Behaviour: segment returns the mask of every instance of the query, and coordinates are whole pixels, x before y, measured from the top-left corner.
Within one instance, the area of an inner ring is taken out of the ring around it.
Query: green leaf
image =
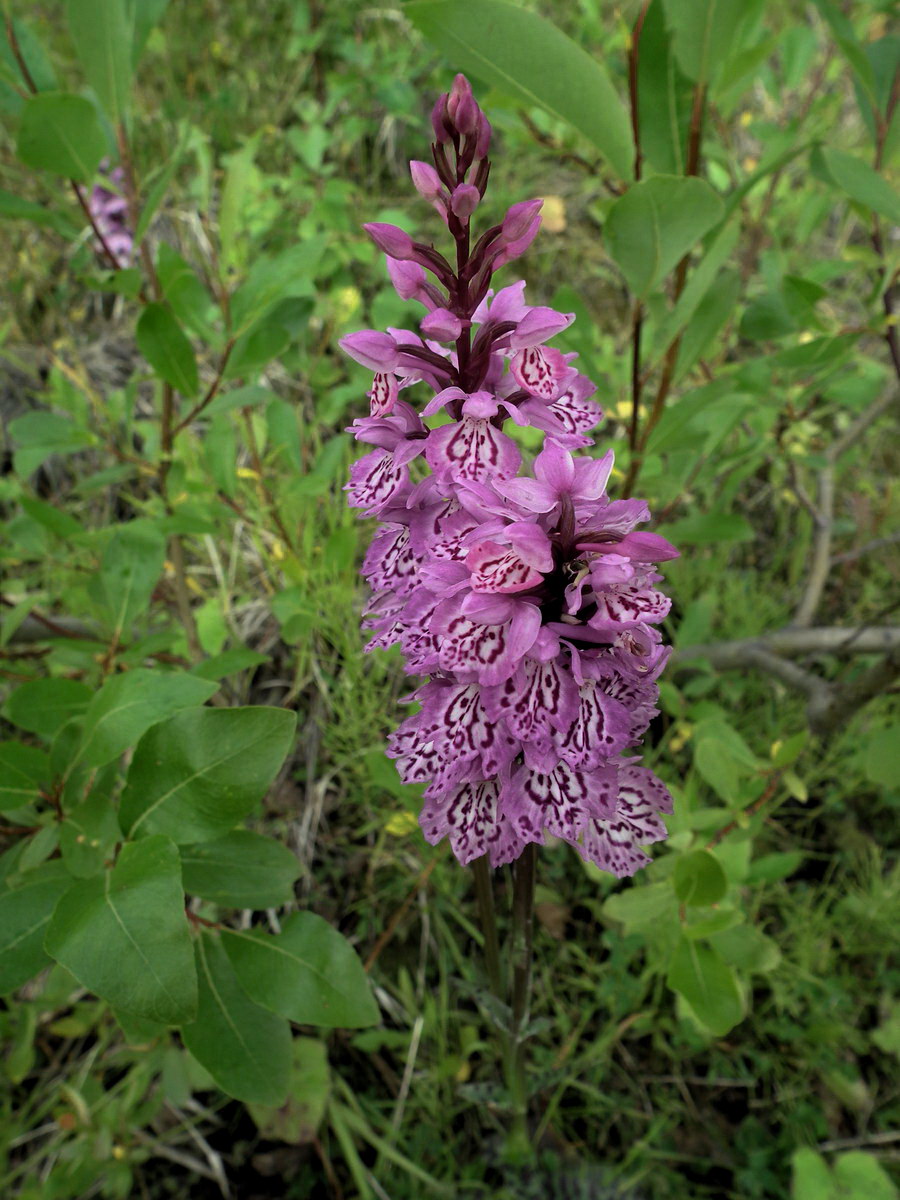
[[[208,841],[223,834],[248,815],[267,790],[291,747],[296,725],[296,714],[282,708],[260,707],[193,710],[182,712],[145,735],[134,753],[121,803],[120,822],[129,835],[165,832],[181,843]]]
[[[627,113],[604,67],[552,23],[518,5],[496,0],[419,0],[404,7],[404,13],[441,49],[457,69],[469,72],[497,87],[522,104],[540,107],[584,134],[623,179],[633,176],[633,151]]]
[[[673,35],[675,55],[679,65],[687,77],[696,83],[707,83],[734,50],[734,36],[746,6],[746,0],[664,0],[668,23]]]
[[[626,934],[656,926],[665,920],[674,919],[675,909],[671,887],[667,881],[651,884],[631,887],[625,891],[617,893],[607,899],[603,906],[603,914],[611,919],[622,923]]]
[[[766,973],[775,969],[781,960],[781,952],[776,942],[754,926],[746,925],[737,925],[712,935],[710,941],[714,948],[718,950],[726,961],[738,970],[750,973]]]
[[[710,185],[699,179],[659,175],[635,184],[611,206],[604,229],[605,244],[610,255],[622,271],[631,290],[638,298],[644,298],[664,279],[680,260],[721,218],[724,206]]]
[[[247,830],[234,830],[223,837],[210,842],[183,847],[181,851],[182,868],[185,891],[224,907],[262,909],[283,904],[294,898],[293,885],[301,870],[297,857],[286,847],[271,839]]]
[[[292,914],[284,923],[280,934],[274,935],[255,930],[244,932],[229,930],[223,932],[223,943],[238,977],[246,990],[258,1003],[300,1024],[353,1028],[375,1024],[379,1019],[379,1012],[371,992],[369,982],[357,954],[341,934],[316,914],[304,911]]]
[[[49,862],[22,876],[19,886],[0,892],[0,995],[7,995],[30,979],[49,962],[43,946],[44,933],[59,899],[71,885],[71,878],[59,862]]]
[[[900,773],[898,769],[897,748],[900,743],[900,725],[894,725],[880,730],[868,736],[860,750],[862,765],[868,779],[874,783],[891,788],[900,787]]]
[[[268,656],[243,646],[238,646],[223,651],[199,663],[190,670],[193,675],[209,680],[219,680],[270,661]]]
[[[682,995],[701,1024],[715,1036],[722,1037],[742,1020],[744,1015],[743,999],[734,973],[717,951],[701,942],[682,937],[675,950],[669,968],[667,981],[670,988]]]
[[[885,1171],[874,1156],[858,1150],[852,1150],[838,1156],[834,1166],[834,1175],[837,1186],[836,1193],[839,1197],[849,1197],[849,1200],[897,1200],[898,1191]]]
[[[45,92],[29,97],[23,106],[18,133],[17,152],[21,160],[30,167],[47,170],[83,183],[90,182],[107,150],[107,140],[93,105],[84,97],[62,92]]]
[[[120,834],[116,813],[109,799],[100,792],[95,792],[67,813],[59,828],[59,842],[63,859],[70,873],[77,878],[87,878],[99,873],[112,852]]]
[[[241,986],[219,939],[205,934],[197,939],[195,948],[199,995],[196,1021],[180,1030],[185,1046],[227,1094],[247,1103],[280,1106],[287,1100],[290,1079],[291,1035],[288,1022],[253,1002]]]
[[[195,271],[185,259],[164,241],[159,246],[157,254],[157,273],[166,299],[177,319],[196,335],[214,343],[218,336],[214,326],[215,307],[206,288]]]
[[[30,681],[22,685],[11,694],[3,709],[3,714],[13,724],[50,741],[62,726],[72,717],[85,710],[93,696],[93,691],[83,683],[66,678],[45,678]]]
[[[713,511],[695,513],[665,526],[661,532],[675,544],[689,545],[713,545],[725,542],[750,541],[757,535],[746,517],[737,514]]]
[[[712,348],[714,354],[721,354],[724,346],[717,348],[712,344],[722,329],[738,313],[738,299],[743,285],[739,272],[727,269],[720,272],[697,307],[682,335],[674,376],[674,383],[680,382],[696,363]]]
[[[77,56],[88,82],[93,89],[106,113],[114,124],[118,124],[128,110],[132,70],[131,58],[132,24],[126,13],[126,0],[67,0],[67,20]]]
[[[893,187],[865,161],[839,150],[816,146],[812,152],[811,163],[814,174],[819,178],[840,188],[853,200],[894,224],[900,223],[900,197]]]
[[[21,478],[27,478],[51,455],[73,453],[91,444],[93,439],[87,431],[79,428],[67,417],[51,412],[34,412],[15,419],[9,423],[9,431],[15,445],[14,470]]]
[[[45,949],[86,987],[123,1012],[165,1024],[177,1024],[194,1019],[197,1008],[197,993],[177,847],[161,835],[124,846],[114,867],[99,877],[76,883],[59,902],[45,938]]]
[[[216,684],[185,673],[137,668],[109,679],[95,695],[86,713],[80,745],[68,773],[77,765],[90,768],[102,766],[116,758],[128,747],[135,745],[149,727],[180,710],[201,704],[217,690]]]
[[[232,323],[235,336],[245,333],[285,298],[311,296],[316,293],[313,273],[326,248],[326,243],[323,237],[309,239],[275,256],[260,255],[256,257],[245,281],[235,292],[231,304]]]
[[[295,1037],[292,1046],[292,1064],[288,1099],[280,1108],[269,1108],[259,1105],[249,1105],[250,1115],[263,1137],[285,1142],[291,1145],[303,1145],[314,1141],[325,1114],[330,1092],[330,1074],[325,1043],[319,1040],[305,1037]]]
[[[160,21],[168,5],[169,0],[129,0],[133,23],[133,39],[132,58],[133,64],[137,64],[153,26]]]
[[[196,393],[199,383],[196,362],[192,346],[171,310],[166,305],[154,302],[146,306],[137,323],[136,336],[138,347],[159,377],[185,396],[190,397]]]
[[[9,741],[0,743],[0,812],[12,812],[38,800],[42,789],[50,781],[50,768],[48,756],[36,748],[16,742]]]
[[[641,143],[642,152],[658,171],[673,175],[683,175],[691,102],[691,85],[678,67],[666,26],[662,0],[653,0],[646,13],[640,35],[638,61],[638,91]]]
[[[703,906],[718,903],[726,895],[728,883],[724,870],[714,855],[709,850],[700,849],[677,858],[673,874],[673,883],[677,897],[682,904],[697,906]]]
[[[50,227],[67,238],[74,238],[80,232],[67,215],[4,190],[0,188],[0,217],[13,220],[27,220],[37,225]]]
[[[795,1151],[791,1159],[792,1167],[791,1194],[792,1200],[837,1200],[833,1180],[825,1160],[811,1148],[801,1147]]]
[[[165,540],[158,528],[149,522],[136,521],[117,528],[107,546],[101,564],[99,578],[99,590],[111,619],[111,625],[118,639],[129,630],[134,620],[146,611],[156,584],[163,570],[166,548]]]

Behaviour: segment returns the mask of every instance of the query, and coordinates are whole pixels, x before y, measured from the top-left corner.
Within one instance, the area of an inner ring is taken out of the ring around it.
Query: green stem
[[[499,1001],[504,1002],[504,996],[500,953],[494,902],[491,870],[487,854],[473,862],[472,867],[481,927],[484,939],[484,953],[486,970],[491,990]]]
[[[534,896],[537,858],[535,844],[529,843],[513,867],[512,985],[512,1018],[508,1080],[513,1106],[513,1125],[507,1140],[507,1156],[512,1161],[524,1162],[533,1158],[534,1148],[529,1136],[527,1120],[528,1092],[526,1077],[524,1036],[529,1019],[532,978]]]

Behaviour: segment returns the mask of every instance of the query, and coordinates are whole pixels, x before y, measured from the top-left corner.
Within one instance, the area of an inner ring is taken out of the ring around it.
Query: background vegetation
[[[129,147],[148,274],[109,273],[68,183],[23,155],[21,122],[28,91],[10,45],[0,45],[4,159],[0,244],[4,272],[0,404],[4,429],[0,793],[24,770],[32,801],[3,797],[0,950],[29,877],[56,903],[54,862],[90,880],[121,835],[107,812],[124,776],[78,778],[77,795],[46,789],[42,773],[69,762],[93,695],[116,679],[191,679],[190,706],[272,706],[296,714],[298,735],[246,825],[292,851],[297,879],[286,904],[218,904],[195,876],[190,921],[278,931],[293,910],[321,915],[355,946],[373,985],[381,1020],[362,1032],[295,1026],[290,1100],[280,1108],[228,1098],[177,1034],[127,1020],[58,962],[6,989],[0,1010],[0,1194],[26,1200],[101,1197],[565,1196],[872,1198],[893,1196],[900,1140],[897,801],[898,696],[897,351],[889,288],[896,275],[897,38],[887,4],[747,0],[706,67],[690,61],[695,30],[660,0],[646,11],[641,56],[629,55],[639,4],[531,3],[605,67],[626,110],[639,72],[646,174],[700,174],[722,198],[723,217],[681,269],[641,290],[603,229],[624,187],[596,143],[489,69],[476,70],[437,5],[194,2],[137,6],[153,17],[135,81]],[[463,67],[495,128],[490,210],[543,194],[544,230],[522,264],[532,300],[579,314],[559,345],[579,352],[607,413],[597,445],[617,448],[619,485],[630,476],[684,556],[665,570],[674,605],[666,630],[676,649],[646,758],[677,796],[668,844],[633,883],[599,875],[560,844],[540,857],[531,1107],[540,1162],[522,1174],[500,1160],[504,1104],[468,873],[417,832],[418,791],[402,786],[382,750],[407,685],[394,653],[362,657],[357,565],[370,530],[344,507],[341,487],[355,449],[341,428],[363,409],[366,380],[335,348],[350,329],[411,324],[359,222],[393,220],[428,242],[441,234],[436,216],[410,192],[406,161],[424,156],[431,103]],[[13,5],[14,33],[36,86],[91,94],[60,4]],[[177,328],[176,367],[162,365],[137,291],[154,277]],[[636,325],[643,330],[636,427],[633,364]]]

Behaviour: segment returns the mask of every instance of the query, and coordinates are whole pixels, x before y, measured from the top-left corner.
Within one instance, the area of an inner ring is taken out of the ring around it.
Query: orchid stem
[[[513,1162],[526,1162],[533,1158],[534,1148],[529,1135],[527,1119],[528,1099],[525,1057],[525,1031],[529,1020],[532,980],[534,898],[536,870],[536,844],[529,843],[513,867],[512,985],[512,1017],[508,1080],[513,1106],[513,1122],[506,1146],[507,1158]]]

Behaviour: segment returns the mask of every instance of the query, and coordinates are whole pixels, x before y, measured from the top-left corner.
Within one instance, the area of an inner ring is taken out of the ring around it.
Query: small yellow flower
[[[418,821],[416,815],[406,810],[393,814],[385,824],[385,830],[388,834],[398,837],[407,835],[418,827]]]
[[[557,195],[545,196],[543,207],[541,211],[542,219],[542,228],[549,233],[559,233],[564,231],[567,226],[566,206],[563,198]]]

